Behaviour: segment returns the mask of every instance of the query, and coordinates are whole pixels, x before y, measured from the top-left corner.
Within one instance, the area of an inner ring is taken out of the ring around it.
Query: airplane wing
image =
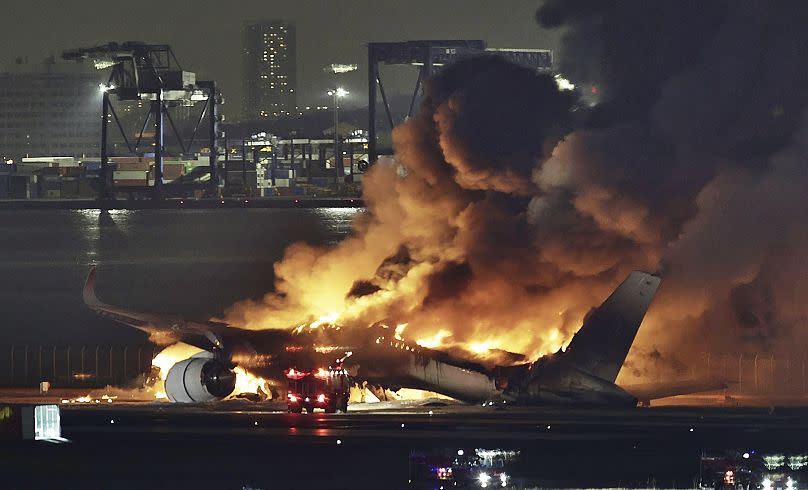
[[[689,379],[663,383],[656,383],[638,384],[621,386],[621,388],[637,398],[640,403],[647,403],[651,400],[681,395],[712,391],[727,388],[728,384],[725,380],[713,378],[704,378],[700,379]]]
[[[229,328],[227,324],[212,321],[202,322],[187,321],[179,316],[135,311],[107,304],[99,300],[95,292],[96,267],[92,267],[86,279],[82,294],[84,303],[95,312],[101,316],[109,318],[117,322],[140,330],[150,335],[150,340],[159,345],[164,345],[181,341],[207,350],[213,347],[221,347],[223,330]]]

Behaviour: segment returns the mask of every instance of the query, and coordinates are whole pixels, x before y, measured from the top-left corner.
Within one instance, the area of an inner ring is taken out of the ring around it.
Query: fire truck
[[[338,409],[346,413],[350,394],[351,381],[347,371],[339,365],[326,368],[318,368],[310,370],[303,370],[292,367],[286,371],[287,383],[287,403],[288,411],[292,413],[302,413],[303,409],[312,414],[315,408],[323,409],[326,413],[335,413]]]

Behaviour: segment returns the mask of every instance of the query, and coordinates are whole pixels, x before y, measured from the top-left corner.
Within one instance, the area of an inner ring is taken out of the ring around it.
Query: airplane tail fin
[[[659,277],[643,272],[633,271],[599,307],[588,315],[583,325],[575,335],[566,351],[565,355],[573,364],[589,373],[610,382],[614,382],[624,362],[641,323],[661,281]]]

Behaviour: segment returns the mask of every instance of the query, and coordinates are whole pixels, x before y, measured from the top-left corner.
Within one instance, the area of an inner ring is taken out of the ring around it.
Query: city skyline
[[[72,3],[69,8],[56,8],[42,1],[10,0],[5,6],[6,14],[18,21],[0,31],[0,42],[9,47],[0,58],[0,69],[5,70],[19,57],[28,58],[29,63],[37,63],[51,55],[59,56],[64,50],[116,41],[136,40],[170,43],[184,69],[197,73],[199,79],[215,79],[228,101],[221,109],[230,121],[241,115],[243,98],[242,75],[243,26],[246,22],[278,18],[296,25],[298,64],[297,106],[329,105],[327,90],[336,83],[344,84],[352,94],[341,103],[347,108],[365,106],[367,98],[367,42],[400,41],[420,39],[483,39],[492,47],[538,48],[558,50],[561,33],[540,28],[533,18],[540,1],[517,1],[506,10],[494,2],[448,0],[440,2],[417,0],[403,4],[359,0],[347,5],[343,2],[319,4],[312,8],[312,2],[278,2],[270,8],[264,3],[252,0],[240,2],[238,9],[223,9],[219,4],[207,0],[195,2],[192,9],[180,2],[145,0],[136,8],[101,0],[86,0]],[[391,94],[405,94],[411,91],[417,72],[404,68],[389,71],[394,75],[385,80]],[[354,63],[360,66],[356,72],[339,75],[339,81],[322,69],[332,63]],[[105,15],[105,23],[95,23],[99,12],[112,12],[117,10],[117,15]]]

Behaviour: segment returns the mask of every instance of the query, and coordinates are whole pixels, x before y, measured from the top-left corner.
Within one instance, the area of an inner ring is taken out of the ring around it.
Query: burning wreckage
[[[393,327],[378,323],[366,328],[340,327],[327,318],[287,330],[246,330],[221,322],[193,322],[174,316],[132,311],[102,303],[95,294],[96,271],[94,267],[88,275],[83,292],[84,303],[98,314],[148,333],[154,341],[170,346],[155,358],[154,364],[160,368],[164,389],[156,395],[180,403],[206,402],[224,399],[235,392],[286,391],[286,379],[299,378],[301,373],[322,371],[324,366],[351,375],[352,380],[381,390],[406,388],[430,391],[466,402],[505,401],[525,404],[548,403],[629,406],[655,398],[718,388],[715,382],[621,388],[615,381],[660,282],[659,277],[641,272],[632,272],[601,306],[591,312],[567,348],[534,361],[491,366],[410,342],[403,337],[404,324]],[[326,411],[347,408],[347,398],[338,398]],[[524,357],[512,353],[511,358],[517,360]]]
[[[759,187],[757,176],[723,178],[701,168],[707,161],[728,162],[708,152],[700,158],[682,158],[672,150],[691,147],[690,131],[669,142],[667,132],[641,120],[637,128],[623,124],[601,130],[577,126],[571,93],[560,90],[554,79],[492,55],[453,62],[426,81],[420,111],[392,130],[394,159],[376,162],[363,176],[362,192],[367,211],[354,219],[351,235],[329,248],[295,242],[274,265],[275,288],[260,300],[246,299],[226,310],[226,321],[192,321],[174,316],[134,312],[101,303],[94,292],[95,271],[91,272],[84,291],[85,302],[100,314],[147,332],[156,345],[190,344],[200,353],[161,359],[166,396],[175,401],[217,400],[238,389],[239,384],[286,383],[288,368],[310,372],[332,366],[371,386],[429,390],[464,401],[500,400],[512,402],[629,405],[655,398],[720,388],[724,382],[709,380],[621,387],[615,383],[621,367],[637,381],[671,368],[679,377],[695,351],[681,348],[683,339],[698,335],[710,346],[735,347],[743,340],[731,329],[734,315],[755,330],[769,323],[758,318],[784,318],[783,324],[801,325],[805,306],[792,298],[776,309],[768,289],[779,281],[802,285],[795,271],[804,271],[801,241],[780,249],[781,242],[738,239],[735,230],[758,230],[748,236],[784,236],[748,225],[748,188],[765,203],[772,196],[784,197],[754,216],[801,239],[807,236],[790,218],[803,181],[800,139],[772,165],[771,174]],[[633,269],[665,270],[667,287],[627,363],[626,357],[661,280]],[[625,280],[598,309],[587,312],[624,276]],[[528,352],[533,363],[504,351]],[[684,190],[677,185],[685,174],[693,185]],[[293,329],[288,327],[325,313],[320,319]],[[771,188],[793,188],[793,194],[771,193]],[[726,220],[725,206],[733,205],[733,219]],[[683,107],[676,100],[664,107]],[[734,140],[720,147],[736,148]],[[741,246],[739,253],[722,253]]]

